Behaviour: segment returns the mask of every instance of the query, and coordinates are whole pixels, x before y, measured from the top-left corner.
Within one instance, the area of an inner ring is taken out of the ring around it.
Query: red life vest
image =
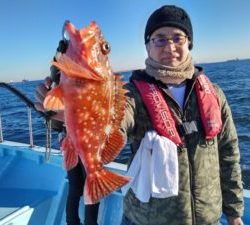
[[[133,80],[134,83],[139,91],[140,94],[149,114],[152,124],[154,128],[159,134],[168,138],[173,141],[177,145],[183,144],[181,138],[176,128],[176,123],[168,106],[159,88],[154,84],[143,81]],[[219,102],[212,84],[208,78],[204,74],[200,74],[197,78],[195,85],[196,94],[200,111],[202,122],[204,128],[205,134],[206,139],[210,139],[214,137],[221,131],[222,125],[221,114]]]

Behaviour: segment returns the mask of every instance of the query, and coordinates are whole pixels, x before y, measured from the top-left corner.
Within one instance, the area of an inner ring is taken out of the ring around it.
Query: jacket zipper
[[[195,205],[193,195],[193,183],[192,176],[193,178],[192,170],[192,166],[190,162],[190,159],[189,152],[187,152],[189,164],[189,169],[190,183],[190,187],[191,203],[192,219],[192,224],[195,225],[196,225],[195,210]],[[185,100],[183,108],[183,114],[182,121],[185,122],[186,120],[186,111],[187,103],[189,99],[194,88],[195,84],[196,81],[194,81]]]
[[[187,104],[187,103],[190,97],[195,85],[197,77],[196,77],[194,82],[192,84],[192,86],[191,86],[187,96],[184,103],[183,108],[183,115],[184,113],[186,110],[185,111]]]
[[[192,224],[195,225],[196,225],[195,211],[195,207],[193,195],[192,186],[192,167],[190,161],[189,162],[189,168],[190,184],[190,190],[191,200],[191,204],[192,220]],[[188,157],[189,159],[189,156]]]
[[[182,111],[179,105],[175,100],[168,92],[167,90],[163,89],[167,97],[171,99],[176,106],[176,108],[181,116],[181,119],[177,118],[175,119],[180,123],[182,123],[186,121],[186,109],[187,103],[191,95],[193,89],[195,85],[195,83],[194,81],[189,91],[188,95],[187,95],[183,106],[183,110]],[[190,190],[191,199],[191,205],[192,221],[192,225],[196,225],[195,211],[195,207],[193,195],[192,186],[192,166],[190,162],[189,152],[187,152],[188,156],[189,170]]]
[[[189,151],[187,151],[188,162],[189,168],[189,172],[190,188],[190,197],[191,205],[192,221],[192,225],[196,225],[195,212],[195,206],[194,201],[192,188],[193,184],[192,177],[193,177],[192,172],[192,166],[190,162],[190,160]],[[185,112],[183,112],[182,122],[185,122],[186,120],[185,116]],[[185,140],[185,137],[184,138]]]

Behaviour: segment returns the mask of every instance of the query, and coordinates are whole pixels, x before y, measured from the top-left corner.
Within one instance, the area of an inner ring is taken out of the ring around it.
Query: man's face
[[[148,56],[157,62],[167,66],[177,67],[185,61],[189,52],[189,43],[190,43],[187,36],[186,36],[185,32],[180,29],[173,27],[161,27],[153,32],[151,36],[149,41],[146,46],[148,54]]]

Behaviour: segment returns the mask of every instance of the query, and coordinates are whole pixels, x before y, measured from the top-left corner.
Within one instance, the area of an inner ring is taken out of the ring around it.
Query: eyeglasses
[[[168,43],[168,42],[172,41],[170,42],[177,46],[181,46],[185,44],[187,39],[187,36],[183,35],[175,35],[171,37],[157,37],[150,39],[156,48],[157,47],[163,47],[167,45]]]

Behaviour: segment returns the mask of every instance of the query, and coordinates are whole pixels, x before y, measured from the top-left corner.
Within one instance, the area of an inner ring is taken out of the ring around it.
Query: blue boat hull
[[[45,162],[41,147],[35,147],[31,150],[28,145],[11,142],[4,142],[0,144],[0,225],[66,225],[65,220],[65,207],[68,185],[66,174],[62,166],[62,156],[59,154],[52,156],[49,162]],[[122,217],[122,194],[118,191],[103,199],[100,205],[98,220],[100,225],[119,225]],[[250,225],[250,190],[244,190],[245,202],[245,213],[244,218],[245,225]],[[114,163],[109,165],[110,168],[119,172],[124,173],[124,165]],[[83,217],[83,204],[82,202],[79,214]],[[227,224],[225,218],[221,217],[222,224]]]

